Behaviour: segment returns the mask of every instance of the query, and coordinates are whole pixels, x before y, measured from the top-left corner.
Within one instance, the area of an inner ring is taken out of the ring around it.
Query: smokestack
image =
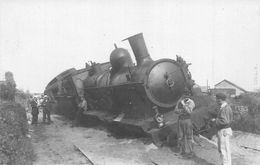
[[[137,65],[138,66],[139,66],[147,62],[148,61],[152,61],[151,57],[150,56],[146,47],[146,46],[143,35],[144,34],[141,33],[137,34],[128,38],[127,38],[122,41],[128,40],[133,51],[136,59]]]

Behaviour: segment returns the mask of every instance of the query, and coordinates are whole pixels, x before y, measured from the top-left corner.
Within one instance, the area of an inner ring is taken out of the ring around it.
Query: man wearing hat
[[[161,114],[160,114],[157,106],[153,106],[152,109],[153,109],[155,113],[154,120],[156,123],[158,128],[162,128],[165,124],[164,120],[164,116]]]
[[[222,160],[222,164],[225,165],[231,165],[231,155],[229,139],[232,134],[231,124],[233,119],[233,115],[231,107],[230,107],[226,101],[226,95],[222,93],[217,93],[216,96],[216,100],[220,107],[220,109],[219,111],[216,119],[212,119],[212,120],[215,124],[218,131],[217,133],[218,145],[218,150],[220,154],[220,156]]]
[[[193,127],[191,121],[191,114],[194,108],[195,108],[195,104],[193,100],[187,97],[182,98],[180,101],[177,105],[178,111],[180,114],[178,118],[178,132],[177,130],[178,137],[178,141],[180,150],[180,154],[184,155],[185,156],[191,157],[194,155],[193,150],[193,146],[192,142],[193,136]]]
[[[32,120],[31,124],[37,124],[38,122],[38,116],[39,112],[37,104],[37,98],[35,97],[31,97],[30,99],[30,103],[32,111],[31,112],[32,116]]]
[[[47,116],[47,124],[50,124],[51,123],[51,119],[50,115],[51,115],[50,111],[51,109],[51,105],[49,97],[46,95],[44,95],[42,106],[43,108],[43,123],[45,123],[46,119]]]
[[[152,126],[155,126],[155,129],[150,130],[151,136],[152,134],[153,143],[158,147],[162,147],[165,135],[165,133],[168,133],[164,131],[158,131],[159,129],[163,129],[165,125],[164,117],[162,113],[161,115],[157,106],[153,106],[152,109],[153,110],[155,114],[153,118],[154,122],[153,120],[154,125]]]

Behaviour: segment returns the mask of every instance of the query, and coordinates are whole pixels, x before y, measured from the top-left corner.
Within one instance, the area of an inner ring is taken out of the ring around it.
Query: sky
[[[49,81],[64,70],[71,68],[82,69],[87,61],[104,62],[109,61],[109,56],[114,48],[114,42],[119,47],[127,48],[132,53],[128,42],[122,40],[135,34],[142,32],[150,55],[155,60],[162,58],[176,59],[176,55],[182,56],[187,62],[192,63],[190,70],[195,82],[203,87],[208,83],[212,87],[219,82],[226,79],[247,90],[253,90],[260,87],[260,1],[254,0],[144,0],[133,0],[129,1],[117,0],[0,0],[0,80],[4,78],[4,72],[9,71],[13,72],[18,88],[35,92],[42,92]]]

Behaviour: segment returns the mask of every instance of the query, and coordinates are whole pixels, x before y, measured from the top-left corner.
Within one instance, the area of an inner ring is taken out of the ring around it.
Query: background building
[[[211,93],[213,94],[221,92],[226,94],[232,97],[238,96],[244,93],[246,93],[248,92],[244,89],[233,83],[229,81],[224,79],[225,80],[223,80],[215,85],[214,88],[215,89],[211,89]]]

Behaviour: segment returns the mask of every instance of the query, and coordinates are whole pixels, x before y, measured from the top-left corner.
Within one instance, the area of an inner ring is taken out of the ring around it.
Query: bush
[[[0,99],[5,100],[7,100],[14,101],[16,89],[14,88],[13,87],[11,84],[7,83],[3,84],[1,84],[0,87]]]
[[[16,90],[15,98],[15,102],[19,103],[19,104],[28,109],[30,105],[28,104],[29,100],[29,99],[31,95],[29,92],[30,91],[24,92],[23,90],[19,89]]]
[[[16,85],[13,75],[13,73],[9,71],[5,73],[5,79],[4,84],[3,82],[0,86],[0,99],[5,100],[7,100],[14,101],[15,97],[16,89]]]
[[[12,164],[17,165],[15,164],[23,165],[32,164],[31,162],[33,155],[32,144],[31,146],[30,140],[26,136],[28,132],[28,128],[26,115],[25,110],[21,105],[13,102],[4,102],[0,103],[0,164]]]
[[[236,130],[238,130],[255,133],[260,133],[260,96],[257,94],[245,94],[243,95],[242,95],[238,98],[234,100],[233,99],[232,105],[233,103],[233,111],[236,117],[237,116],[238,116],[232,125],[232,128]],[[245,111],[239,111],[237,107],[239,106],[242,107],[247,107],[247,110]]]

